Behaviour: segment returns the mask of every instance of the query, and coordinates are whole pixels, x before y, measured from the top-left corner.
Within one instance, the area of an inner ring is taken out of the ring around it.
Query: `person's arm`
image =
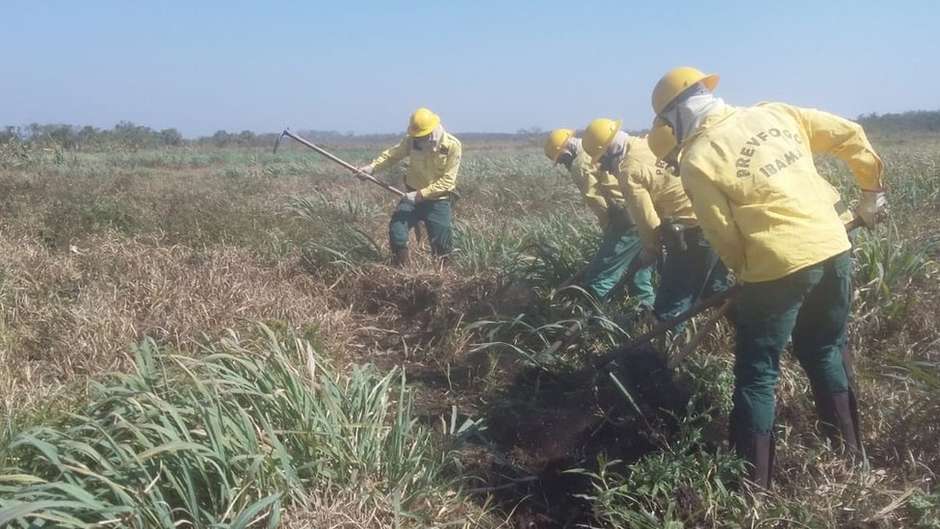
[[[456,182],[462,155],[462,147],[459,142],[455,142],[448,146],[448,152],[443,173],[441,177],[433,181],[427,186],[419,191],[420,196],[425,199],[438,197],[446,194],[456,189]]]
[[[608,210],[609,203],[603,195],[599,185],[598,178],[603,171],[596,167],[592,169],[586,168],[579,186],[581,188],[584,204],[594,213],[602,227],[606,228],[610,221]]]
[[[795,115],[809,138],[811,151],[815,154],[828,153],[844,161],[849,167],[855,178],[858,185],[864,190],[874,191],[883,189],[883,163],[868,140],[862,127],[858,124],[830,113],[813,109],[788,107]]]
[[[661,221],[655,209],[654,203],[647,187],[649,179],[644,177],[641,171],[631,171],[621,180],[621,186],[627,210],[636,224],[644,248],[651,254],[658,254],[660,244],[655,230],[659,227]]]
[[[690,200],[704,235],[726,266],[732,269],[736,274],[740,274],[745,263],[744,242],[734,221],[730,204],[725,196],[706,175],[690,164],[683,164],[681,169],[682,181]]]
[[[411,138],[406,136],[396,145],[384,151],[374,160],[369,164],[375,172],[383,170],[396,164],[408,155],[410,151]]]
[[[623,202],[623,196],[618,179],[615,175],[607,171],[598,168],[594,173],[596,182],[595,186],[596,190],[596,194],[602,197],[606,200],[608,207],[613,203]]]

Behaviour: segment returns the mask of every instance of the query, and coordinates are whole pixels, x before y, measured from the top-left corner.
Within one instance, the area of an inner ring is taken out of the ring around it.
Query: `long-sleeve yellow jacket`
[[[602,229],[606,229],[609,223],[608,210],[611,204],[618,203],[623,206],[624,198],[615,177],[607,172],[600,169],[581,148],[579,143],[576,155],[568,170],[575,184],[581,193],[585,204],[595,214]]]
[[[681,180],[663,162],[658,160],[649,148],[645,137],[630,136],[627,141],[627,148],[619,167],[618,178],[628,211],[636,224],[644,247],[654,253],[659,245],[655,230],[659,227],[663,218],[670,218],[692,227],[698,224],[692,205],[683,188]]]
[[[767,103],[745,108],[728,107],[705,118],[703,124],[682,146],[680,173],[704,233],[724,262],[745,282],[773,281],[851,248],[843,223],[833,206],[835,199],[832,186],[817,173],[813,155],[825,153],[834,155],[847,163],[857,182],[864,189],[882,189],[883,164],[858,124],[825,112],[777,103]]]
[[[445,132],[439,144],[432,150],[425,151],[413,149],[413,138],[406,136],[399,144],[382,152],[372,163],[375,171],[377,172],[392,166],[407,157],[409,158],[409,167],[404,183],[410,188],[419,191],[423,199],[431,200],[443,198],[455,189],[462,153],[462,146],[459,140],[449,133]]]

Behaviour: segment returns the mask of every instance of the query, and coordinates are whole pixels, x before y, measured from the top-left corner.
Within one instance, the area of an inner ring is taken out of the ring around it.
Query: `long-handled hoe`
[[[286,136],[300,143],[324,156],[334,162],[353,172],[355,176],[361,180],[368,181],[377,185],[388,191],[401,197],[405,196],[404,192],[393,186],[379,180],[373,176],[360,170],[356,167],[324,149],[305,139],[295,134],[286,128],[278,137],[275,143],[274,149],[274,153],[276,153],[282,138]]]

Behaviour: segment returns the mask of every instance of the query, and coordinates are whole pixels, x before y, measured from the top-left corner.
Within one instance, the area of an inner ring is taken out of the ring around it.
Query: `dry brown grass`
[[[65,252],[45,247],[35,241],[0,236],[0,267],[3,271],[2,311],[3,315],[0,348],[3,413],[25,408],[71,379],[124,368],[128,347],[147,335],[182,351],[194,351],[204,337],[213,337],[228,328],[238,329],[258,320],[313,331],[331,340],[329,345],[341,348],[349,335],[349,310],[331,306],[327,290],[298,269],[294,258],[276,266],[264,266],[247,250],[224,246],[196,250],[180,245],[163,245],[157,238],[130,238],[108,235],[90,237]]]

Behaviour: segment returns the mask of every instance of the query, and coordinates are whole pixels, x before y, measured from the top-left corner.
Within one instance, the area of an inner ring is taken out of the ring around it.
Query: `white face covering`
[[[604,154],[601,158],[599,163],[602,169],[613,174],[617,174],[621,160],[625,155],[627,151],[627,142],[629,135],[623,131],[618,131]]]
[[[562,152],[559,156],[556,163],[559,163],[570,169],[572,162],[576,157],[581,147],[581,140],[573,137],[567,140]]]
[[[425,136],[417,138],[414,138],[413,143],[414,148],[420,151],[431,151],[435,150],[442,140],[444,136],[444,130],[442,126],[438,125],[433,129],[431,133]]]
[[[724,101],[703,88],[693,95],[687,97],[678,103],[663,116],[672,126],[680,143],[690,136],[698,129],[705,117],[714,112],[721,109],[724,105]]]

